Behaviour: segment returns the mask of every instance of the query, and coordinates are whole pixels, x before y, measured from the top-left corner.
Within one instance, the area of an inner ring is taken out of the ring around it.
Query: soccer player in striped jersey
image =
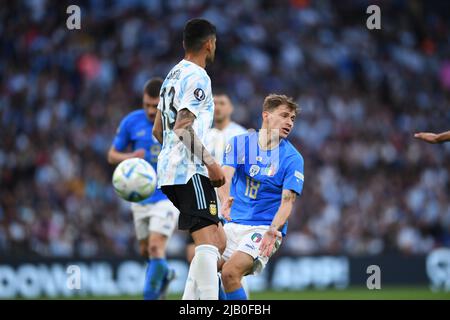
[[[214,105],[211,87],[211,81],[205,70],[206,65],[213,62],[216,48],[216,27],[205,19],[192,19],[186,23],[183,34],[183,44],[186,56],[170,70],[162,85],[153,134],[163,144],[158,160],[159,179],[157,184],[180,211],[178,225],[180,230],[189,230],[196,246],[194,258],[191,263],[183,299],[192,299],[190,287],[196,286],[201,300],[217,300],[219,287],[217,275],[217,264],[226,245],[225,235],[218,215],[217,200],[214,188],[222,186],[225,182],[223,170],[205,147],[207,135],[213,123]]]

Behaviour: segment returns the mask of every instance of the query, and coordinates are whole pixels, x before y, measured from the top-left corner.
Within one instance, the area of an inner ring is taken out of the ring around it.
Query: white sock
[[[191,274],[194,279],[199,292],[199,296],[200,300],[218,300],[218,294],[217,265],[217,261],[219,260],[220,256],[218,248],[212,245],[200,245],[195,248],[195,254],[190,267]]]
[[[182,298],[182,300],[197,300],[199,299],[198,290],[194,277],[192,275],[193,271],[193,267],[194,260],[192,260],[190,266],[187,279],[186,282],[184,292]]]

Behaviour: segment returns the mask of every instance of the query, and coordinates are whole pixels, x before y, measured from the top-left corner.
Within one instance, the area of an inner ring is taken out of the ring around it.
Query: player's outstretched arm
[[[153,127],[152,133],[153,135],[158,141],[162,146],[163,142],[163,136],[162,123],[161,112],[158,108],[155,118],[155,121]]]
[[[188,149],[193,151],[194,155],[205,165],[208,170],[210,181],[214,187],[221,187],[225,182],[225,177],[222,169],[204,146],[196,134],[192,126],[196,116],[190,111],[185,108],[178,112],[175,124],[173,130],[180,140]]]
[[[271,256],[277,238],[281,237],[281,232],[279,231],[284,225],[288,219],[292,211],[294,203],[296,199],[296,193],[291,190],[284,189],[282,192],[282,198],[280,206],[276,214],[268,231],[264,234],[263,239],[260,246],[260,254],[263,256]]]
[[[429,143],[434,143],[432,144],[445,142],[450,140],[450,131],[446,131],[438,134],[428,132],[424,132],[416,133],[413,137],[420,139]]]
[[[113,145],[109,150],[108,152],[107,159],[110,164],[115,165],[127,159],[136,157],[140,158],[144,158],[145,156],[145,151],[144,149],[140,149],[136,150],[133,152],[128,153],[117,151]]]

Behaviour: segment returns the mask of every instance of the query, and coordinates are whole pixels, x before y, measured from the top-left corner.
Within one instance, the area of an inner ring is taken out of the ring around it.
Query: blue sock
[[[144,300],[154,300],[158,299],[163,283],[168,271],[168,267],[166,259],[162,258],[152,258],[148,260],[148,264],[146,273],[144,291]]]
[[[227,300],[247,300],[247,297],[245,291],[241,286],[240,288],[234,291],[226,293],[226,296]]]
[[[218,275],[219,287],[219,300],[227,300],[227,295],[223,289],[222,284],[221,277],[222,276]]]

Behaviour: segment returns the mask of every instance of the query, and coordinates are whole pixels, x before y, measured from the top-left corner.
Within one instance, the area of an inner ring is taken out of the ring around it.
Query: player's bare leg
[[[196,231],[191,234],[193,239],[196,246],[203,245],[211,245],[216,246],[221,255],[225,249],[226,243],[226,236],[224,232],[223,228],[221,224],[217,225],[213,224],[205,227]]]
[[[248,254],[240,251],[236,251],[230,258],[222,267],[222,279],[226,294],[228,300],[242,300],[247,299],[246,293],[242,286],[242,278],[246,275],[250,273],[253,267],[254,259]]]
[[[191,243],[192,244],[188,244],[186,248],[186,259],[189,264],[191,263],[193,258],[195,254],[195,244]]]
[[[159,298],[163,290],[167,288],[168,283],[167,278],[169,270],[165,257],[165,253],[168,237],[158,232],[151,232],[146,244],[149,260],[149,264],[147,270],[145,287],[144,288],[144,298],[148,300],[154,300]]]
[[[195,250],[196,244],[192,243],[187,245],[186,254],[186,259],[190,264],[195,254]],[[222,225],[221,223],[217,226],[218,230],[218,240],[221,246],[225,245],[226,247],[226,235]],[[225,260],[221,259],[218,262],[218,270],[221,270],[222,264],[223,266],[224,261]],[[225,249],[225,247],[220,247],[219,251],[221,255]]]
[[[140,254],[143,258],[147,259],[149,258],[148,245],[149,242],[148,237],[147,238],[140,240],[139,241],[139,250]]]
[[[161,258],[165,257],[165,251],[167,243],[168,238],[164,235],[156,232],[151,232],[150,236],[148,239],[147,246],[150,259],[151,258]]]

